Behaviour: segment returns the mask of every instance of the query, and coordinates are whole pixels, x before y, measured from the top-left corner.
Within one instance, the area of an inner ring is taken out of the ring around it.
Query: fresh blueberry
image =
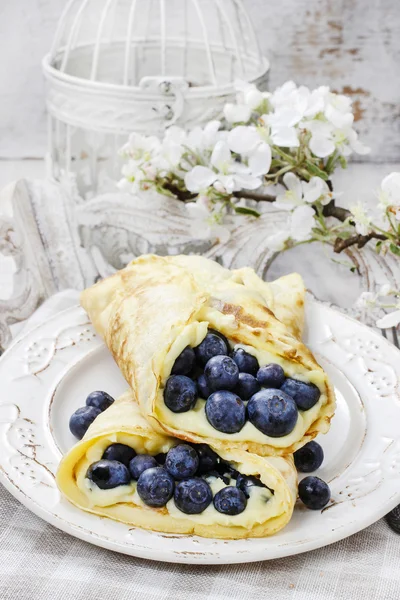
[[[208,361],[205,367],[204,375],[211,391],[226,390],[230,390],[234,389],[238,382],[239,378],[239,369],[235,362],[229,356],[215,356]]]
[[[166,405],[172,412],[176,413],[187,412],[195,406],[197,398],[197,387],[194,381],[183,375],[173,375],[168,378],[164,391],[164,401]]]
[[[218,512],[229,515],[237,515],[241,513],[245,510],[247,504],[247,500],[246,496],[242,490],[232,486],[228,486],[220,490],[214,497],[214,507]]]
[[[299,497],[306,506],[308,508],[314,510],[321,510],[328,502],[330,500],[331,494],[328,484],[319,478],[314,476],[308,476],[300,481],[298,488]]]
[[[256,375],[259,369],[259,364],[257,358],[253,356],[247,352],[242,348],[236,348],[231,354],[232,359],[236,362],[240,372],[248,373],[254,376]]]
[[[273,437],[281,437],[290,433],[294,428],[297,422],[298,416],[298,412],[296,404],[292,398],[280,390],[272,389],[264,389],[257,393],[249,400],[247,408],[250,422],[259,430],[266,435]]]
[[[103,459],[92,464],[87,471],[87,477],[101,489],[110,489],[129,484],[131,480],[130,474],[126,466],[118,461]]]
[[[262,487],[266,488],[267,486],[264,485],[259,478],[251,475],[247,475],[239,474],[236,481],[236,487],[239,489],[245,494],[246,498],[249,498],[251,489],[253,487]]]
[[[176,505],[179,510],[187,514],[198,514],[204,511],[208,507],[212,500],[212,492],[208,483],[203,478],[196,477],[180,481],[176,484],[174,496],[174,500]]]
[[[294,453],[294,460],[296,468],[299,471],[305,473],[313,472],[320,467],[323,461],[324,457],[323,449],[318,443],[314,441],[310,441],[301,448]]]
[[[99,414],[101,414],[101,410],[92,406],[86,406],[76,410],[72,415],[69,422],[69,428],[71,432],[76,438],[81,439],[85,434],[87,430]]]
[[[186,347],[176,359],[171,372],[172,374],[183,375],[188,375],[192,370],[195,364],[196,357],[194,351],[190,346],[186,346]]]
[[[93,391],[87,396],[86,401],[86,406],[92,406],[99,409],[102,412],[111,406],[114,402],[114,398],[104,391]]]
[[[153,507],[163,507],[170,499],[174,492],[174,481],[171,475],[162,467],[154,467],[144,471],[140,476],[137,485],[137,491],[139,496],[146,505]]]
[[[122,463],[128,467],[130,462],[136,455],[136,453],[134,449],[127,445],[118,443],[114,443],[107,447],[103,454],[102,458],[108,460],[117,461]]]
[[[313,407],[319,400],[321,393],[318,387],[311,383],[307,383],[294,379],[288,378],[281,387],[282,391],[291,396],[295,401],[299,409],[306,411]]]
[[[195,349],[196,358],[201,365],[205,366],[210,359],[215,356],[228,354],[228,349],[227,345],[223,339],[218,335],[214,333],[208,333],[204,339]]]
[[[234,393],[225,390],[216,392],[209,396],[205,406],[206,417],[210,424],[217,430],[226,433],[235,433],[240,431],[245,424],[246,416],[246,411],[245,406],[241,399]]]
[[[159,466],[159,465],[155,457],[148,455],[137,455],[130,461],[129,465],[129,469],[133,479],[138,480],[141,474],[148,469],[154,468]]]
[[[241,372],[239,375],[239,379],[235,391],[239,396],[243,400],[247,400],[261,389],[260,385],[255,377],[249,373]]]
[[[398,534],[400,534],[400,505],[398,505],[384,517],[387,523],[392,530]]]
[[[230,346],[229,342],[225,335],[215,329],[209,328],[208,331],[208,333],[210,333],[214,334],[219,337],[225,342],[226,346],[228,349],[229,351]]]
[[[198,377],[197,382],[198,392],[200,397],[206,400],[211,393],[211,392],[204,374],[202,374]]]
[[[199,459],[198,474],[202,474],[207,473],[215,469],[219,459],[218,455],[206,444],[197,444],[195,446]]]
[[[199,458],[195,449],[189,445],[185,444],[180,444],[172,448],[171,448],[167,454],[165,462],[165,468],[174,478],[179,480],[191,477],[196,473],[199,466]]]
[[[285,377],[284,372],[281,366],[277,364],[272,363],[264,366],[259,369],[257,373],[257,379],[261,386],[268,388],[272,388],[279,389],[285,381]]]

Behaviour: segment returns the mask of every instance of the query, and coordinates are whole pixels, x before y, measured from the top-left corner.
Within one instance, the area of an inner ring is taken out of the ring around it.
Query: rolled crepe
[[[150,255],[141,257],[113,276],[82,292],[81,301],[98,333],[102,336],[132,390],[143,415],[151,422],[153,428],[172,436],[197,443],[203,442],[220,449],[241,449],[263,456],[290,454],[321,433],[326,433],[335,408],[334,393],[326,375],[309,350],[300,340],[304,319],[304,288],[300,276],[293,274],[269,284],[264,282],[249,268],[230,271],[205,258],[182,256],[165,258]],[[296,425],[290,433],[281,437],[267,436],[248,421],[239,432],[227,434],[217,430],[208,422],[205,413],[205,401],[199,398],[194,409],[183,413],[174,413],[164,404],[163,391],[176,359],[187,346],[196,347],[205,337],[209,327],[227,336],[232,348],[242,348],[257,358],[261,366],[272,363],[281,365],[287,377],[316,385],[321,393],[318,402],[307,411],[300,410]]]
[[[297,493],[297,478],[292,458],[274,457],[267,459],[242,451],[218,451],[219,456],[241,474],[256,476],[266,487],[251,487],[245,510],[237,515],[222,514],[215,509],[212,502],[201,514],[189,515],[182,512],[176,507],[173,497],[163,508],[152,508],[144,504],[136,491],[137,481],[104,491],[86,477],[89,466],[101,459],[105,449],[112,443],[121,443],[130,446],[139,454],[155,455],[166,452],[181,441],[156,432],[142,416],[130,390],[116,401],[92,423],[83,439],[70,450],[61,461],[57,474],[57,484],[63,495],[76,506],[85,511],[146,529],[168,533],[191,534],[207,537],[230,539],[253,537],[262,537],[274,534],[285,526],[291,518]],[[204,475],[209,483],[214,495],[226,485],[220,478]],[[234,479],[229,485],[235,485]]]

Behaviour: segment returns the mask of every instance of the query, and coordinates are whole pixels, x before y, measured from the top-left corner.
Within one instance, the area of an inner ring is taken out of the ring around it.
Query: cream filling
[[[168,446],[154,448],[148,439],[145,444],[142,437],[124,434],[114,434],[101,439],[88,449],[75,468],[75,475],[77,487],[87,498],[89,508],[113,506],[122,503],[131,504],[149,509],[147,505],[142,501],[137,492],[137,482],[133,481],[128,485],[120,486],[107,490],[102,490],[86,477],[87,470],[92,463],[100,460],[106,448],[112,443],[124,443],[131,446],[139,453],[157,454],[168,451],[169,447],[177,443],[176,441]],[[274,494],[267,488],[252,486],[249,491],[249,496],[245,510],[238,515],[231,516],[220,513],[215,509],[212,502],[203,512],[197,515],[189,515],[180,511],[175,504],[173,498],[167,503],[165,508],[171,517],[178,520],[185,519],[199,524],[208,525],[238,526],[250,529],[255,525],[264,523],[271,519],[280,515],[285,511],[284,502],[276,489]],[[213,496],[220,490],[226,486],[221,479],[211,476],[207,480],[213,492]],[[235,485],[234,479],[231,485]]]
[[[264,434],[248,421],[239,433],[227,434],[214,429],[207,419],[205,413],[205,400],[198,398],[196,405],[192,410],[182,413],[174,413],[165,405],[163,395],[163,384],[157,393],[155,411],[159,421],[179,431],[184,431],[208,438],[219,439],[225,441],[250,442],[270,445],[279,448],[286,448],[295,443],[303,437],[313,422],[317,419],[321,409],[328,401],[327,395],[322,392],[318,402],[310,409],[306,411],[298,410],[298,420],[292,432],[285,436],[279,437],[271,437]],[[285,372],[286,376],[317,385],[321,390],[324,386],[324,372],[320,370],[308,371],[305,377],[304,372],[304,367],[296,363],[291,362],[266,350],[261,350],[242,344],[236,344],[232,348],[242,348],[257,358],[260,366],[272,363],[280,364]],[[161,379],[164,384],[169,376],[175,361],[182,351],[187,346],[195,347],[202,341],[207,333],[208,322],[194,322],[185,328],[183,332],[176,338],[165,359],[161,375]],[[217,330],[222,329],[224,325],[232,324],[233,316],[209,309],[212,313],[212,323],[211,327]]]

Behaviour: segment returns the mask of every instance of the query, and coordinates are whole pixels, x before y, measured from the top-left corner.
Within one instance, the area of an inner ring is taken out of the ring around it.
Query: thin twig
[[[384,240],[388,239],[385,235],[374,232],[372,232],[367,235],[359,235],[359,234],[352,236],[346,240],[339,238],[336,239],[334,245],[334,252],[339,253],[348,248],[356,244],[359,249],[364,247],[371,239]]]

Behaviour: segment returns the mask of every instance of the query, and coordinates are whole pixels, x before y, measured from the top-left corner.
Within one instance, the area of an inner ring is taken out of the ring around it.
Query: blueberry
[[[148,455],[137,455],[130,461],[129,466],[129,470],[131,474],[133,479],[138,480],[141,474],[148,469],[160,466],[159,465],[155,457]]]
[[[330,500],[331,494],[328,484],[319,478],[314,476],[308,476],[300,481],[298,488],[299,497],[306,506],[308,508],[314,510],[321,510],[328,502]]]
[[[218,463],[219,458],[217,454],[206,444],[197,444],[195,446],[199,459],[198,474],[202,474],[207,473],[215,469]]]
[[[197,387],[194,381],[183,375],[172,375],[167,380],[164,392],[164,401],[166,405],[172,412],[176,413],[187,412],[195,406],[197,398]]]
[[[189,445],[185,444],[180,444],[172,448],[171,448],[167,454],[165,462],[165,468],[174,478],[179,480],[191,477],[196,473],[199,466],[199,458],[195,449]]]
[[[237,515],[241,513],[245,510],[247,503],[247,498],[243,491],[234,486],[229,486],[220,490],[214,497],[214,507],[218,512],[229,515]]]
[[[210,424],[217,430],[226,433],[235,433],[240,431],[244,426],[246,418],[246,411],[245,406],[241,399],[234,393],[227,391],[219,391],[213,393],[208,399],[205,406],[206,417]]]
[[[256,428],[266,435],[273,437],[281,437],[290,433],[294,428],[297,422],[298,416],[298,412],[296,404],[292,398],[280,390],[272,389],[263,389],[252,397],[249,401],[247,407],[249,420]]]
[[[212,357],[220,355],[228,355],[228,349],[227,345],[223,339],[218,335],[214,333],[208,333],[204,339],[195,349],[196,358],[201,365],[205,366],[206,364]]]
[[[261,480],[256,477],[251,475],[247,475],[239,474],[236,481],[236,487],[242,491],[245,494],[246,498],[249,498],[251,487],[262,487],[267,488],[261,481]]]
[[[76,438],[81,439],[85,434],[87,430],[99,414],[101,414],[101,410],[92,406],[86,406],[76,410],[72,415],[69,422],[69,428],[71,432]]]
[[[176,505],[179,510],[187,514],[198,514],[204,511],[208,507],[212,500],[212,492],[208,483],[204,479],[197,477],[180,481],[176,485],[174,496],[174,500]]]
[[[186,346],[186,347],[176,359],[171,372],[172,374],[187,375],[191,372],[195,364],[196,357],[194,351],[190,346]]]
[[[314,406],[319,400],[321,393],[318,387],[311,383],[306,383],[295,379],[287,378],[281,388],[284,392],[294,398],[297,405],[300,410],[308,410]]]
[[[170,499],[174,492],[174,481],[171,475],[162,467],[154,467],[144,471],[140,476],[137,485],[137,491],[139,496],[146,505],[153,507],[163,507]]]
[[[400,505],[398,505],[391,511],[385,516],[385,519],[390,528],[397,533],[400,534]]]
[[[86,401],[86,406],[92,406],[99,409],[101,411],[103,411],[110,407],[114,402],[114,398],[107,393],[103,391],[93,391],[87,396]]]
[[[131,480],[130,474],[126,466],[120,462],[113,460],[105,460],[103,459],[92,464],[87,471],[87,477],[101,489],[110,489],[129,484]]]
[[[209,328],[208,331],[208,333],[210,333],[214,334],[222,339],[225,343],[228,350],[230,349],[230,345],[228,340],[225,335],[215,329]]]
[[[318,443],[314,441],[310,441],[301,448],[294,453],[294,459],[295,465],[297,470],[301,472],[308,473],[314,471],[320,467],[323,461],[324,457],[323,449]]]
[[[238,383],[235,388],[235,391],[242,400],[247,400],[261,389],[260,385],[255,377],[248,373],[243,372],[239,373],[239,378]]]
[[[285,377],[284,372],[281,366],[277,364],[272,363],[264,366],[259,369],[257,373],[257,379],[261,386],[268,388],[272,388],[279,389],[285,381]]]
[[[239,378],[239,369],[235,362],[229,356],[215,356],[208,361],[205,367],[204,375],[211,391],[226,390],[230,390],[234,389],[238,382]]]
[[[197,382],[198,392],[200,397],[206,400],[211,393],[211,392],[204,374],[202,374],[198,377]]]
[[[236,362],[240,372],[248,373],[254,376],[256,375],[259,368],[259,364],[257,358],[253,356],[247,352],[242,348],[236,348],[231,354],[232,359]]]
[[[102,459],[121,462],[128,467],[130,461],[137,455],[134,449],[127,445],[118,443],[114,443],[107,447],[103,454]]]

